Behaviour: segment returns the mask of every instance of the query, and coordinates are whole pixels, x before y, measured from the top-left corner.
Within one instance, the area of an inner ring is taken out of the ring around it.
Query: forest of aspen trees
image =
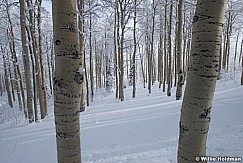
[[[180,88],[184,83],[189,64],[189,59],[191,44],[191,31],[193,18],[195,10],[196,1],[182,1],[180,6],[178,2],[166,0],[162,2],[154,0],[152,1],[139,0],[133,1],[111,1],[107,0],[99,1],[83,1],[83,16],[80,20],[83,25],[82,30],[84,46],[84,64],[85,74],[83,90],[83,107],[88,106],[93,99],[96,89],[104,88],[109,92],[115,92],[115,97],[123,101],[124,99],[123,90],[129,86],[133,86],[133,92],[131,96],[135,98],[136,94],[136,83],[142,83],[147,88],[149,93],[152,94],[151,87],[155,82],[159,82],[159,88],[169,96],[171,87],[177,87],[177,99],[180,99],[182,93]],[[55,59],[53,46],[52,21],[51,12],[40,6],[43,4],[42,0],[36,1],[29,0],[17,2],[12,0],[2,0],[1,3],[1,61],[1,75],[0,90],[2,96],[6,94],[10,108],[15,105],[25,112],[25,116],[29,118],[30,122],[35,120],[42,119],[48,114],[48,101],[53,95],[53,76]],[[242,5],[241,1],[229,0],[227,5],[221,42],[218,80],[222,72],[236,71],[242,69],[242,56],[243,46],[241,26]],[[52,3],[44,2],[50,5]]]

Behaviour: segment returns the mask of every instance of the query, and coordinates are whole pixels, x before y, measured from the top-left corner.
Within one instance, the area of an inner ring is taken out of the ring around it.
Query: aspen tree
[[[27,95],[27,106],[29,122],[30,123],[34,121],[33,110],[33,96],[32,89],[31,78],[31,74],[29,58],[29,54],[27,46],[25,26],[26,26],[25,8],[25,1],[23,0],[19,0],[20,6],[20,16],[21,34],[22,48],[23,52],[22,53],[24,62],[25,78],[24,78],[26,83]]]
[[[32,50],[31,44],[28,44],[30,55],[31,64],[32,68],[32,76],[33,80],[32,78],[33,88],[33,106],[35,118],[35,122],[36,121],[38,120],[37,105],[37,96],[38,98],[37,94],[36,77],[37,79],[36,75],[36,71],[34,58]],[[31,38],[29,33],[30,33],[28,29],[27,29],[28,41],[31,42]]]
[[[241,55],[241,85],[243,85],[243,55]],[[243,40],[242,38],[241,46],[241,50],[240,54],[242,54],[242,50]]]
[[[102,64],[102,71],[103,69],[102,73],[103,79],[103,84],[102,84],[105,89],[106,85],[106,72],[107,58],[107,48],[106,35],[106,31],[105,29],[105,34],[104,47],[105,47],[104,50],[104,55],[102,55],[102,61],[103,59]]]
[[[5,85],[8,99],[8,103],[11,108],[13,107],[13,103],[12,96],[10,88],[10,84],[9,75],[8,71],[6,58],[4,54],[5,52],[4,53],[2,46],[1,49],[3,57],[4,69],[4,73]]]
[[[7,17],[9,25],[9,30],[7,30],[7,33],[10,39],[9,40],[9,48],[11,53],[11,57],[13,65],[14,71],[14,85],[16,88],[18,100],[20,110],[22,110],[22,100],[20,90],[18,75],[17,70],[19,67],[18,63],[17,62],[16,48],[14,34],[13,29],[13,25],[10,14],[10,3],[9,5],[7,0],[6,2],[5,0],[6,6]],[[14,92],[13,93],[13,98],[14,96]],[[22,80],[19,81],[22,82]],[[13,89],[11,90],[15,91]]]
[[[121,86],[120,83],[121,85],[120,75],[121,77],[120,73],[121,74],[120,64],[121,60],[120,57],[121,59],[121,46],[120,41],[121,43],[120,36],[120,18],[119,5],[118,0],[116,0],[116,5],[117,21],[117,29],[116,27],[117,31],[116,30],[117,37],[116,35],[117,40],[116,42],[118,47],[117,50],[117,61],[118,77],[117,76],[118,84],[118,92],[117,90],[118,94],[118,99],[122,98],[121,97],[121,92],[123,88],[122,88],[123,87],[123,83],[122,83],[122,87]]]
[[[9,54],[7,53],[8,67],[9,77],[10,81],[10,85],[12,96],[13,102],[17,101],[15,99],[15,93],[14,90],[15,92],[15,87],[14,83],[13,79],[14,80],[12,76],[12,72],[10,58]]]
[[[219,55],[223,22],[226,4],[226,0],[198,0],[197,2],[195,15],[193,19],[192,38],[191,53],[186,87],[181,110],[181,114],[179,126],[180,130],[178,152],[178,163],[196,162],[195,158],[198,156],[206,156],[206,148],[207,134],[208,134],[211,117],[210,113],[211,111],[214,93],[218,73]],[[197,162],[203,162],[201,159]]]
[[[224,70],[228,71],[229,67],[230,54],[231,48],[231,38],[233,30],[233,26],[238,15],[237,9],[235,9],[236,4],[235,1],[230,0],[227,4],[227,11],[225,16],[226,20],[226,27],[225,31],[224,46],[223,60],[222,67]]]
[[[241,63],[242,61],[241,65],[242,63],[242,67],[241,70],[242,68],[241,79],[241,85],[243,85],[243,55],[241,56],[242,60]]]
[[[131,63],[129,66],[129,61],[132,61],[128,59],[130,58],[129,57],[128,54],[129,56],[128,46],[132,47],[131,46],[130,44],[129,46],[127,42],[125,45],[125,47],[128,47],[126,48],[125,48],[126,60],[125,58],[126,64],[125,63],[126,67],[125,65],[126,69],[126,75],[129,86],[132,86],[132,80],[130,80],[131,75],[130,77],[129,73],[129,69],[131,69]],[[131,57],[131,52],[130,55]]]
[[[97,55],[98,50],[97,49],[98,47],[97,42],[95,37],[94,43],[95,41],[94,47],[95,45],[95,63],[96,67],[95,65],[95,71],[96,85],[96,90],[97,90],[99,86],[98,85],[98,53]]]
[[[64,0],[52,0],[53,22],[54,41],[55,57],[55,66],[54,89],[54,107],[56,130],[57,152],[58,163],[81,163],[80,135],[80,122],[79,118],[81,95],[81,89],[83,82],[84,77],[82,55],[80,52],[79,36],[78,32],[77,17],[77,5],[76,0],[72,0],[68,1]]]
[[[17,59],[16,48],[14,35],[13,30],[13,26],[10,16],[9,8],[7,8],[7,14],[9,25],[10,26],[9,29],[9,37],[12,39],[9,41],[9,45],[12,56],[11,56],[14,68],[14,73],[15,85],[16,85],[18,101],[20,110],[22,110],[22,102],[24,101],[26,100],[24,98],[23,101],[21,101],[23,100],[21,99],[25,97],[21,95],[20,85],[21,87],[22,83],[21,77],[20,76],[20,81],[18,75],[19,67]],[[25,103],[24,102],[24,107],[26,107]],[[8,4],[7,6],[9,6]],[[22,94],[22,95],[24,94],[24,93]]]
[[[162,74],[163,74],[162,71],[163,64],[162,57],[162,45],[161,47],[162,43],[162,39],[161,41],[162,37],[161,35],[160,38],[158,45],[158,75],[159,89],[161,88],[162,82],[162,77],[163,79]]]
[[[130,16],[130,12],[128,10],[129,5],[131,2],[131,0],[118,0],[117,5],[117,19],[118,23],[117,34],[118,54],[119,75],[119,98],[122,102],[124,99],[124,55],[124,51],[125,33],[126,26],[127,24]]]
[[[177,63],[177,47],[178,33],[177,35],[178,31],[178,22],[176,22],[175,25],[175,29],[174,29],[175,31],[174,36],[175,34],[174,38],[174,42],[173,55],[174,56],[173,59],[173,64],[175,64],[171,67],[174,69],[172,72],[174,71],[174,87],[178,86],[177,85],[177,75],[178,77],[177,70],[177,66],[178,68]],[[178,19],[178,5],[176,5],[175,10],[176,8],[175,12],[176,14],[175,19]],[[172,86],[173,82],[171,79],[171,84]]]
[[[34,12],[32,8],[30,7],[33,5],[31,0],[27,0],[27,6],[29,9],[29,27],[26,27],[27,37],[28,35],[28,41],[30,42],[28,46],[29,46],[29,49],[30,55],[34,55],[34,60],[32,60],[32,65],[35,67],[31,69],[33,70],[31,71],[36,71],[32,74],[36,76],[32,78],[35,80],[35,78],[37,82],[36,86],[39,99],[41,116],[41,119],[45,119],[44,100],[42,96],[42,89],[41,76],[39,59],[37,49],[38,49],[37,45],[37,41],[35,36],[36,34],[35,29],[34,16]],[[34,97],[34,105],[36,106],[35,101],[36,100]],[[36,108],[36,107],[34,107],[34,111]],[[35,87],[34,85],[33,87]],[[33,63],[34,62],[36,63]]]
[[[84,63],[85,59],[84,54],[84,27],[83,23],[84,24],[83,7],[83,0],[78,0],[77,2],[78,6],[78,10],[79,14],[78,13],[79,19],[78,23],[79,27],[79,33],[80,49],[81,54],[83,57],[82,63],[86,69],[85,61]],[[82,93],[81,97],[80,108],[80,112],[85,111],[85,107],[84,92],[85,94],[84,89],[84,84],[82,84],[81,91],[81,95]],[[85,76],[86,80],[87,83],[87,76],[86,78],[87,73]],[[88,87],[87,85],[87,89],[88,91]],[[89,100],[88,97],[87,100]]]
[[[223,34],[221,34],[221,38],[220,49],[219,62],[219,66],[218,70],[219,68],[218,73],[219,71],[217,79],[219,80],[221,78],[220,73],[221,75],[222,63],[223,49],[223,41],[222,37],[223,39]]]
[[[243,49],[243,40],[242,38],[240,50],[239,63],[239,65],[242,58],[240,57],[242,57]]]
[[[2,86],[3,84],[2,88],[3,86],[3,92],[6,92],[6,86],[4,78],[4,76],[3,74],[1,79],[2,81]]]
[[[171,89],[172,73],[172,20],[173,8],[173,4],[172,0],[170,2],[170,15],[169,19],[170,25],[169,23],[168,38],[168,67],[167,80],[168,78],[167,85],[167,96],[171,96]]]
[[[183,21],[183,17],[184,13],[183,12],[184,0],[179,0],[178,9],[178,21],[177,38],[177,53],[176,57],[177,61],[177,67],[178,79],[176,93],[176,100],[179,100],[181,98],[182,94],[183,77],[182,62],[182,33]]]
[[[84,49],[83,51],[84,55],[83,56],[83,62],[85,70],[84,75],[85,75],[85,79],[86,89],[86,105],[89,106],[89,85],[88,76],[88,72],[86,70],[87,70],[86,59],[86,54]]]
[[[136,59],[135,61],[136,57],[137,44],[136,39],[136,24],[137,8],[137,0],[134,0],[134,10],[133,25],[133,49],[134,47],[133,52],[132,66],[133,68],[133,86],[132,97],[135,98],[136,92]]]
[[[50,90],[50,94],[53,95],[52,80],[52,70],[51,63],[51,59],[50,55],[54,55],[52,53],[52,46],[54,45],[51,45],[50,50],[51,50],[51,54],[49,53],[47,54],[47,58],[48,70],[49,84]],[[46,38],[46,43],[47,49],[49,49],[48,40],[48,38]]]
[[[162,36],[163,32],[163,25],[162,20],[163,22],[162,15],[162,11],[160,11],[160,17],[159,21],[160,20],[159,24],[160,28],[159,33],[160,33],[159,37],[158,50],[158,74],[159,88],[161,88],[161,86],[163,83],[163,34]]]
[[[163,92],[165,92],[165,88],[167,79],[167,62],[168,64],[167,57],[167,4],[168,0],[165,0],[164,13],[165,13],[164,28],[164,71],[163,75],[164,73],[163,84]]]
[[[89,16],[89,57],[91,58],[89,58],[90,78],[90,84],[91,98],[91,102],[93,101],[94,95],[94,82],[93,67],[93,58],[92,54],[93,56],[92,49],[92,14],[90,11]],[[89,8],[91,8],[91,1],[89,1]]]
[[[141,47],[140,46],[138,47],[140,56],[141,68],[143,79],[143,87],[146,88],[146,79],[145,75],[143,61],[144,63],[143,55],[142,57]],[[142,47],[142,49],[143,49],[143,48]]]
[[[151,41],[149,35],[148,19],[148,11],[146,14],[146,27],[145,42],[146,46],[145,44],[147,56],[147,73],[146,77],[147,75],[148,85],[148,89],[150,95],[152,91],[152,66],[151,67],[152,62],[151,51],[150,52],[151,45]]]
[[[229,10],[228,15],[227,21],[226,23],[227,27],[226,28],[225,34],[224,45],[225,43],[224,47],[222,68],[225,70],[228,70],[228,65],[227,67],[229,58],[230,46],[230,40],[232,39],[230,39],[232,32],[231,20],[232,18],[231,10]]]
[[[124,51],[124,46],[125,28],[125,16],[126,6],[125,4],[126,2],[122,0],[118,0],[118,15],[121,15],[117,17],[120,21],[118,22],[120,23],[118,29],[120,28],[121,30],[121,36],[119,36],[119,39],[120,41],[118,45],[119,47],[119,62],[118,60],[119,66],[119,98],[122,102],[124,99],[124,88],[123,90],[124,84],[124,67],[123,69],[124,61],[123,56],[124,54],[123,49]]]
[[[117,49],[117,40],[116,36],[117,26],[117,9],[118,8],[114,7],[114,12],[115,14],[114,15],[115,19],[114,23],[115,21],[114,26],[114,34],[113,32],[114,38],[114,69],[116,88],[116,93],[115,97],[118,98],[119,85],[118,72],[119,72],[118,69],[118,64]],[[117,1],[115,3],[117,6]]]
[[[41,7],[42,3],[42,0],[38,0],[38,12],[37,17],[38,15],[37,21],[38,37],[38,55],[40,63],[40,67],[41,81],[41,86],[42,92],[41,97],[38,97],[43,99],[43,106],[44,114],[47,115],[48,115],[48,100],[47,91],[46,80],[45,73],[44,62],[42,48],[42,36],[41,27],[42,17],[41,13],[42,13]]]
[[[187,32],[186,34],[187,29],[185,28],[187,28],[186,23],[186,12],[184,12],[184,18],[183,22],[184,20],[183,29],[183,35],[182,33],[183,37],[183,50],[182,54],[183,52],[182,57],[183,61],[182,62],[182,66],[184,75],[183,82],[184,84],[185,75],[187,71],[186,70],[186,53],[187,39]]]
[[[3,94],[3,87],[2,74],[0,72],[0,96],[4,95]]]
[[[154,40],[155,24],[155,20],[157,4],[155,1],[156,0],[153,0],[152,3],[152,24],[151,39],[148,33],[148,40],[150,44],[148,50],[148,70],[149,84],[148,86],[149,90],[149,94],[151,94],[152,88],[151,88],[154,82],[154,71],[153,73],[154,65],[153,63],[154,59]],[[147,26],[148,24],[148,19],[147,20]],[[148,18],[148,14],[147,17]]]
[[[238,31],[236,39],[235,48],[234,61],[234,72],[236,68],[235,65],[237,55],[238,47],[239,33],[241,32]]]

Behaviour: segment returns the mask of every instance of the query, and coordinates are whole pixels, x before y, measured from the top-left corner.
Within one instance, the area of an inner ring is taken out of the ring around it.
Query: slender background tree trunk
[[[182,94],[183,77],[182,60],[182,34],[183,20],[184,10],[183,8],[184,4],[184,0],[179,0],[178,9],[178,23],[177,40],[177,53],[176,57],[177,61],[177,69],[178,77],[176,93],[176,100],[179,100],[181,98]]]
[[[19,0],[20,6],[20,17],[21,31],[21,35],[22,47],[23,51],[22,53],[24,62],[25,78],[27,93],[27,105],[28,115],[29,121],[30,123],[34,121],[33,110],[33,95],[32,91],[31,76],[30,64],[29,57],[28,49],[26,45],[27,41],[26,40],[26,33],[25,28],[26,24],[25,9],[25,1],[23,0]]]

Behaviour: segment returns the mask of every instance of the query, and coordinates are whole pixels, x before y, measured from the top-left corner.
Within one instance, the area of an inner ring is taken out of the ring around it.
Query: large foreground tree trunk
[[[192,46],[186,88],[181,110],[180,129],[180,133],[178,151],[178,163],[196,162],[195,158],[198,156],[206,156],[206,147],[207,135],[211,118],[210,113],[211,111],[214,93],[218,72],[219,56],[224,15],[226,3],[226,0],[198,0],[197,3],[195,15],[193,19]],[[203,162],[200,159],[199,162]]]
[[[77,5],[76,0],[72,0],[68,1],[64,0],[52,0],[53,14],[53,25],[54,37],[55,59],[55,66],[54,89],[54,109],[55,115],[56,133],[57,149],[58,163],[81,163],[80,136],[80,123],[79,118],[81,95],[81,87],[83,83],[83,74],[82,56],[80,52],[80,47],[79,42],[77,20],[77,11],[76,13]]]

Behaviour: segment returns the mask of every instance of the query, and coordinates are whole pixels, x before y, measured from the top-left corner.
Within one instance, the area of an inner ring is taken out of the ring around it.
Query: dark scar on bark
[[[193,22],[191,23],[197,22],[199,18],[200,17],[195,15],[193,18]]]
[[[60,40],[56,40],[55,43],[56,45],[60,45],[61,43],[61,41]]]

